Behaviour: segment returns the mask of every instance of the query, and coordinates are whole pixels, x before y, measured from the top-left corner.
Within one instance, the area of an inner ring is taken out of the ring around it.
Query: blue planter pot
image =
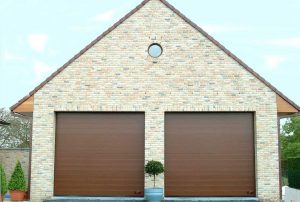
[[[148,202],[161,202],[161,201],[163,197],[163,189],[161,188],[148,188],[146,189],[145,190],[145,196]]]

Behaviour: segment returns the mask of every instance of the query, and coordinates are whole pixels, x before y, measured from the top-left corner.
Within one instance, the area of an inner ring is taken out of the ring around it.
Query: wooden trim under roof
[[[209,40],[223,51],[230,57],[243,67],[250,73],[259,80],[272,90],[285,101],[290,105],[299,111],[300,111],[300,106],[299,106],[287,97],[273,86],[246,64],[240,59],[232,53],[211,36],[196,24],[189,19],[174,7],[165,0],[158,0],[162,3],[168,8],[174,12],[186,22]],[[114,25],[104,32],[94,40],[77,54],[50,76],[26,96],[10,108],[12,111],[16,111],[17,108],[25,102],[31,97],[40,89],[61,72],[73,62],[88,50],[94,45],[101,40],[112,31],[140,9],[151,0],[144,0],[141,4],[127,14],[117,22]]]
[[[278,95],[277,96],[276,98],[277,102],[277,111],[278,113],[291,114],[299,112],[299,110],[295,108],[295,107],[288,103],[288,102]]]
[[[31,96],[26,99],[26,100],[21,103],[14,109],[12,111],[16,113],[31,113],[33,112],[34,100],[34,95]]]

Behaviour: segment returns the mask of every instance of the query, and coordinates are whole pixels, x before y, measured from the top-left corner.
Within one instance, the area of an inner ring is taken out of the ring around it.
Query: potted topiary
[[[0,196],[1,194],[1,201],[4,201],[4,197],[7,192],[7,186],[6,175],[3,167],[0,163],[0,179],[1,191]]]
[[[145,191],[145,196],[148,202],[159,202],[162,200],[163,196],[163,188],[156,188],[156,183],[155,185],[156,180],[156,176],[164,172],[164,167],[162,163],[157,161],[152,160],[148,162],[145,167],[145,171],[151,178],[153,175],[154,179],[154,187],[152,188],[146,188]]]
[[[23,170],[21,164],[18,160],[8,185],[8,189],[9,189],[12,202],[13,201],[20,201],[24,200],[24,198],[26,190],[26,183]]]

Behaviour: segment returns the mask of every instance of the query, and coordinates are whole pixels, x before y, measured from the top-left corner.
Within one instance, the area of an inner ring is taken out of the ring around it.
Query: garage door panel
[[[102,189],[102,191],[99,191],[99,194],[102,195],[107,195],[105,194],[112,196],[122,195],[126,195],[132,189],[126,189],[120,192],[118,187],[116,187],[112,189]],[[70,193],[71,196],[78,196],[76,195],[85,196],[91,196],[95,193],[91,190],[83,191],[81,187],[78,187],[78,189],[73,188],[71,189],[66,189],[66,191]]]
[[[207,197],[222,197],[225,195],[228,197],[235,197],[240,194],[241,191],[247,193],[248,191],[248,189],[240,189],[239,186],[231,188],[230,193],[232,195],[226,195],[228,194],[228,190],[221,191],[215,187],[207,187],[203,186],[198,188],[199,192],[198,190],[199,195]],[[194,197],[194,192],[192,188],[192,187],[181,187],[173,190],[177,192],[177,193],[181,191],[182,189],[186,190],[185,192],[187,197]],[[180,197],[180,195],[176,195],[179,197]],[[250,193],[249,196],[250,198]]]
[[[245,182],[246,181],[253,185],[253,180],[249,178],[249,176],[250,175],[241,173],[235,174],[239,171],[231,172],[225,172],[217,174],[216,175],[216,170],[214,171],[208,171],[204,170],[201,172],[205,172],[205,174],[197,174],[185,175],[183,172],[182,175],[181,175],[177,173],[176,175],[176,179],[173,179],[174,177],[170,175],[167,177],[172,178],[167,182],[170,183],[170,187],[172,183],[173,182],[183,181],[185,182],[184,184],[191,181],[199,181],[200,185],[201,184],[205,182],[210,182],[212,183],[217,182],[224,183],[229,186],[229,184],[235,181]],[[232,177],[233,178],[229,180],[231,181],[228,181],[228,177]],[[198,179],[202,177],[201,181]],[[253,176],[250,177],[254,177],[254,174]],[[248,171],[251,172],[251,170]],[[226,175],[226,177],[223,176]]]
[[[222,138],[222,139],[228,136],[232,136],[232,134],[228,134],[221,136],[215,136],[208,134],[200,133],[194,134],[194,137],[191,137],[191,139],[187,141],[197,141],[199,142],[199,140],[208,142],[209,143],[214,143],[214,145],[232,144],[231,143],[229,140],[225,139],[224,139],[222,143],[216,142],[215,142],[210,138]],[[242,144],[248,148],[249,148],[247,141],[249,141],[252,139],[248,138],[239,137],[234,139],[240,143],[241,144]],[[176,136],[178,140],[183,140],[181,141],[185,142],[188,140],[186,140],[184,136]],[[174,140],[170,140],[169,144],[178,144],[178,142]],[[232,145],[237,145],[237,143],[236,143]],[[188,129],[186,130],[190,130],[192,129]],[[201,135],[201,136],[197,136],[197,135]],[[200,137],[203,136],[202,135],[206,137]]]
[[[245,175],[250,176],[249,173],[253,171],[252,165],[251,163],[243,164],[244,165],[239,164],[231,163],[231,165],[227,164],[225,165],[221,163],[214,163],[206,162],[206,165],[202,165],[201,167],[201,171],[204,172],[208,173],[217,171],[220,172],[220,165],[222,168],[222,173],[226,171],[229,172],[238,172],[242,174],[245,173]],[[178,170],[180,169],[184,169],[184,172],[195,172],[199,171],[199,167],[198,169],[199,164],[194,163],[183,166],[184,165],[179,165],[182,162],[178,162],[178,163]],[[180,174],[182,172],[177,171],[173,173],[176,176]],[[172,171],[168,172],[168,175],[171,175]],[[240,171],[243,170],[243,172]]]
[[[253,159],[249,157],[243,158],[241,156],[239,157],[233,157],[231,158],[227,156],[228,157],[220,156],[214,156],[210,158],[209,159],[210,156],[209,155],[202,158],[202,155],[197,156],[197,155],[190,156],[186,158],[182,155],[181,154],[179,158],[178,156],[180,155],[172,155],[175,159],[176,158],[178,159],[171,160],[167,163],[171,164],[174,163],[179,165],[177,166],[187,166],[192,165],[197,166],[199,162],[195,161],[194,162],[195,158],[200,158],[203,160],[204,160],[208,163],[202,166],[208,165],[211,169],[214,165],[231,166],[236,166],[235,164],[239,165],[240,166],[247,164],[245,165],[253,165],[252,160]],[[236,163],[234,164],[229,164],[231,163],[229,162]],[[213,165],[213,166],[209,166],[211,165]]]
[[[113,157],[116,156],[120,154],[129,155],[134,155],[134,153],[140,152],[138,148],[137,147],[136,149],[136,144],[130,143],[131,144],[126,144],[126,146],[131,147],[135,147],[135,148],[131,148],[116,150],[112,150],[110,153],[109,149],[113,146],[123,147],[121,146],[125,144],[126,143],[121,144],[115,143],[116,144],[111,143],[113,144],[107,144],[104,146],[100,148],[99,149],[99,144],[90,144],[90,149],[93,153],[94,151],[94,155],[100,155],[109,154]],[[73,145],[78,147],[78,148],[77,152],[70,148],[65,148],[60,151],[63,151],[68,152],[73,151],[74,154],[82,155],[86,155],[86,154],[81,152],[85,150],[84,147],[86,146],[82,143],[81,143],[77,145]],[[74,141],[78,141],[76,140],[72,139]],[[68,141],[67,139],[66,141]],[[81,140],[77,140],[79,141]],[[139,144],[141,144],[140,142]]]
[[[110,188],[115,187],[120,187],[120,185],[119,180],[114,178],[112,179],[108,177],[104,178],[102,178],[102,176],[96,176],[93,178],[84,178],[73,179],[68,176],[67,175],[64,179],[62,176],[62,179],[66,180],[64,181],[70,183],[74,183],[76,184],[72,186],[75,187],[78,181],[78,179],[81,179],[86,181],[86,183],[88,183],[92,185],[94,185],[98,187],[99,191],[103,191],[102,188],[107,188],[106,184],[110,184],[109,185]],[[135,180],[131,178],[122,178],[125,180],[130,183],[135,183],[139,182],[139,180]],[[93,179],[96,177],[101,177],[101,180],[103,185],[102,186],[98,185],[99,183],[100,182],[96,179]],[[127,188],[135,188],[135,186],[129,185],[128,184]],[[80,187],[82,187],[82,185],[77,185]],[[124,188],[121,190],[122,191]]]
[[[230,135],[225,135],[222,137],[212,137],[214,136],[198,133],[200,134],[195,134],[195,136],[209,136],[209,138],[211,139],[198,137],[199,138],[191,138],[191,140],[187,141],[185,137],[179,138],[176,136],[172,137],[177,140],[173,140],[165,144],[167,145],[171,145],[174,147],[176,147],[176,151],[166,151],[166,154],[171,153],[177,153],[181,154],[188,153],[197,153],[201,152],[196,149],[200,147],[202,147],[204,151],[200,153],[204,154],[202,153],[204,152],[212,154],[219,154],[219,151],[223,151],[227,152],[223,155],[236,155],[238,150],[239,151],[246,153],[247,152],[252,152],[255,150],[251,147],[251,143],[249,147],[249,142],[253,141],[253,139],[247,139],[247,141],[232,137],[237,142],[231,142],[227,140],[221,142],[217,142],[214,140],[219,139],[223,139],[232,135],[228,134]],[[192,142],[195,142],[199,144],[189,144]],[[191,145],[187,148],[186,146],[183,146],[187,144]],[[218,150],[214,150],[214,148],[218,148]]]
[[[176,152],[165,153],[171,155],[176,156],[176,160],[175,158],[169,161],[184,160],[192,159],[196,157],[200,157],[204,159],[210,160],[211,159],[218,159],[222,160],[223,159],[236,159],[241,160],[252,159],[253,157],[253,155],[247,154],[249,155],[237,154],[228,155],[224,154],[217,154],[216,155],[217,151],[197,153],[195,152],[191,154],[187,152],[186,151],[182,153],[178,153],[178,151]],[[199,147],[194,147],[197,149],[199,149]],[[211,154],[214,153],[216,154]],[[242,151],[241,149],[240,151]],[[223,158],[221,159],[219,158]]]
[[[254,126],[252,113],[165,113],[165,165],[166,169],[165,176],[165,182],[166,196],[255,196],[254,149]]]
[[[198,182],[200,181],[196,178],[204,178],[201,180],[200,187],[201,185],[205,186],[206,184],[218,182],[221,184],[224,184],[229,186],[228,183],[229,182],[226,182],[227,177],[224,177],[223,175],[224,173],[217,175],[215,173],[211,172],[206,174],[187,175],[178,176],[176,179],[170,180],[169,179],[170,184],[171,182],[175,182],[175,184],[173,185],[171,184],[168,186],[172,187],[176,187],[176,181],[180,180],[181,181],[185,181],[185,183],[183,185],[187,184],[191,182]],[[231,184],[241,183],[244,185],[251,185],[252,187],[252,182],[250,181],[249,180],[248,176],[240,174],[238,174],[230,181],[234,183]],[[192,179],[187,179],[191,177],[195,177]],[[205,185],[201,184],[205,182]],[[214,179],[215,177],[219,179]],[[182,185],[177,185],[180,186]]]
[[[250,183],[248,186],[244,184],[240,183],[233,184],[229,185],[224,183],[216,184],[211,184],[207,183],[206,185],[200,184],[196,182],[194,183],[190,182],[183,185],[175,186],[173,188],[178,190],[183,189],[191,189],[191,190],[196,186],[200,191],[198,191],[203,193],[206,191],[216,190],[225,193],[223,192],[228,192],[234,190],[240,190],[245,192],[249,192],[248,191],[251,186]],[[223,191],[220,191],[221,190]]]
[[[94,171],[95,173],[99,172],[99,168],[101,165],[101,169],[103,170],[104,173],[105,169],[106,169],[111,172],[112,171],[118,171],[121,169],[117,167],[116,168],[112,168],[112,165],[110,165],[104,166],[105,163],[101,164],[88,165],[91,167],[91,168],[90,169],[89,167],[89,172],[93,172]],[[73,172],[83,170],[79,167],[81,167],[81,164],[67,165],[64,164],[64,168],[62,169],[58,169],[61,171],[68,171],[72,169],[73,171],[75,171]],[[128,172],[129,173],[127,174],[132,173],[132,168],[129,168],[129,166],[139,166],[139,164],[137,164],[125,165],[125,164],[121,166],[123,166],[122,173],[124,173]],[[142,169],[136,169],[136,171],[142,171]],[[79,166],[78,168],[74,168],[74,166]],[[63,173],[65,175],[69,175],[64,173]],[[120,162],[119,167],[121,164]],[[92,168],[92,167],[96,167],[94,168]]]
[[[57,113],[56,120],[56,144],[55,167],[55,184],[54,189],[55,195],[100,196],[142,196],[144,185],[144,113]],[[138,190],[141,194],[135,194]]]
[[[204,149],[202,150],[206,149],[207,151],[203,151],[206,153],[201,152],[201,154],[211,154],[209,155],[219,154],[219,151],[223,153],[230,153],[228,154],[224,154],[224,156],[236,156],[236,153],[242,153],[251,152],[255,151],[253,149],[249,149],[245,147],[241,148],[244,145],[236,145],[238,146],[227,144],[223,144],[211,146],[205,146],[200,144],[200,145],[195,146],[191,146],[188,148],[184,147],[181,145],[172,144],[174,145],[171,145],[177,148],[176,150],[177,151],[165,153],[168,154],[188,154],[192,153],[195,154],[199,154],[199,152],[194,152],[197,148],[201,147]],[[214,150],[214,147],[223,147],[218,149],[218,151]],[[215,143],[213,142],[208,142],[206,143],[212,145]],[[190,142],[200,142],[198,140],[194,140]],[[205,140],[201,140],[201,142],[205,142]],[[178,141],[180,141],[179,138]],[[184,142],[181,143],[184,144]]]

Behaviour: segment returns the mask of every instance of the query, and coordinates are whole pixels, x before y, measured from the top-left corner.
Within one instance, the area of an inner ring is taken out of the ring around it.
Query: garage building
[[[144,188],[152,186],[151,178],[144,174],[144,164],[150,160],[161,161],[165,166],[165,174],[158,176],[158,186],[164,188],[165,198],[179,197],[219,197],[235,199],[252,199],[270,201],[278,201],[280,197],[280,174],[278,130],[278,117],[299,113],[299,107],[203,30],[164,0],[145,0],[133,10],[88,45],[31,92],[12,107],[11,111],[33,117],[32,135],[30,201],[40,201],[62,197],[82,197],[115,197],[144,199]]]

